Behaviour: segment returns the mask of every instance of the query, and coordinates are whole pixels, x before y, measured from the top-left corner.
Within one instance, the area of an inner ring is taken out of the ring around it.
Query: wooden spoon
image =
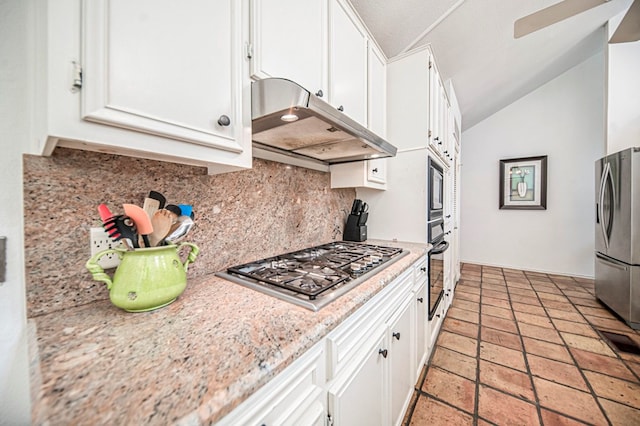
[[[156,246],[167,236],[169,232],[173,222],[173,218],[174,214],[166,209],[160,209],[155,212],[151,220],[153,228],[153,232],[149,236],[149,241],[152,246]]]

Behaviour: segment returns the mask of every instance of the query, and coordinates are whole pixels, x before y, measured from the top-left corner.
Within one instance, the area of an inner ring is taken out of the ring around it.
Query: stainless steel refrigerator
[[[595,235],[595,289],[597,298],[614,311],[633,328],[640,329],[640,147],[623,150],[596,161],[596,212]]]

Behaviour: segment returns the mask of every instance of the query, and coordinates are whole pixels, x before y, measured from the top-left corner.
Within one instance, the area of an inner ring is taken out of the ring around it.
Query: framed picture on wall
[[[500,160],[500,181],[499,188],[500,192],[499,209],[532,209],[545,210],[547,199],[547,156],[539,156],[537,157],[531,157]]]

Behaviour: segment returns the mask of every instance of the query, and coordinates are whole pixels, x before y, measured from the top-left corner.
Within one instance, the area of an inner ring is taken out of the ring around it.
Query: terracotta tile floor
[[[444,321],[435,347],[418,383],[405,419],[405,425],[607,425],[640,425],[640,356],[620,351],[600,334],[598,330],[624,334],[640,345],[640,333],[631,329],[595,299],[593,280],[474,265],[464,263],[453,303]]]

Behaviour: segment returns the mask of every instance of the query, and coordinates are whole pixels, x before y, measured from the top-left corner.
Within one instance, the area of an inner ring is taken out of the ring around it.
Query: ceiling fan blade
[[[609,0],[563,0],[553,5],[521,18],[515,21],[514,26],[514,38],[519,38],[528,34],[539,30],[597,6],[605,3]]]
[[[634,0],[608,43],[617,43],[632,42],[640,40],[640,0]]]

